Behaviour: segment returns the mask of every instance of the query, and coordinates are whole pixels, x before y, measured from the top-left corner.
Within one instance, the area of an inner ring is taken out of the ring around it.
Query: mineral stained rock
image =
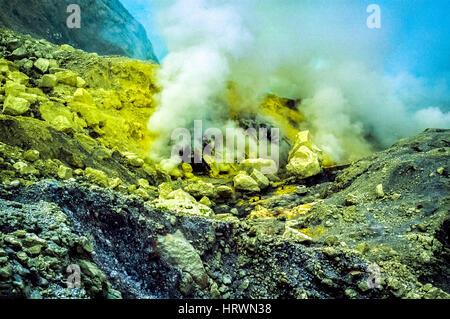
[[[300,178],[307,178],[319,174],[322,170],[321,166],[320,151],[317,147],[313,145],[309,131],[304,131],[298,133],[295,139],[294,145],[289,154],[288,164],[286,168],[289,173],[291,173]]]
[[[204,289],[208,286],[208,275],[207,275],[201,259],[197,251],[186,239],[179,229],[175,234],[169,234],[163,237],[159,237],[158,241],[163,254],[167,254],[167,256],[172,263],[177,266],[190,275],[199,286]]]
[[[239,190],[247,192],[259,192],[260,188],[258,184],[252,177],[248,175],[244,172],[240,172],[239,174],[235,176],[233,180],[234,186],[237,190]]]
[[[195,197],[200,197],[200,198],[205,196],[210,198],[214,198],[217,197],[217,192],[213,184],[209,183],[206,183],[202,181],[197,181],[199,182],[193,182],[189,184],[185,187],[185,191]]]
[[[146,122],[155,107],[153,99],[157,91],[154,75],[157,66],[120,57],[102,57],[28,37],[6,30],[0,30],[0,104],[3,110],[8,98],[20,98],[30,104],[25,113],[7,112],[0,113],[0,297],[17,298],[353,298],[450,298],[449,183],[448,169],[450,130],[430,129],[416,136],[401,140],[390,148],[344,166],[321,168],[322,154],[312,143],[308,132],[287,131],[293,143],[287,171],[265,175],[261,168],[270,162],[261,159],[249,160],[229,168],[214,164],[216,174],[210,174],[211,162],[179,166],[173,179],[148,157],[147,151],[152,138],[146,130]],[[273,112],[280,110],[279,99],[265,101]],[[80,270],[79,288],[69,288],[77,281],[73,274]],[[283,110],[286,116],[294,119],[298,112]]]

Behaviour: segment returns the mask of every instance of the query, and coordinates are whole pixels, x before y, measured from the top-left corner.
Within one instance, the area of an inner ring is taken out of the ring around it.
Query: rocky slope
[[[145,155],[152,138],[144,127],[154,108],[153,94],[159,90],[154,83],[154,70],[159,66],[116,57],[100,57],[66,46],[57,46],[9,31],[1,31],[0,36],[0,217],[0,296],[36,298],[444,298],[450,298],[449,183],[450,130],[430,129],[415,137],[400,141],[387,150],[345,166],[324,168],[317,166],[322,160],[305,132],[289,134],[296,139],[289,157],[290,170],[266,177],[254,169],[263,162],[248,162],[225,173],[213,163],[206,163],[201,167],[181,166],[175,171],[165,172]],[[267,110],[275,108],[288,118],[302,118],[279,99],[269,98]],[[66,283],[77,266],[80,270],[80,288],[69,288]],[[308,163],[315,164],[302,167],[301,154],[309,154]],[[17,44],[25,51],[21,57],[14,53]]]
[[[80,49],[90,52],[95,52],[101,55],[120,55],[132,57],[137,59],[157,61],[151,43],[148,39],[145,29],[134,19],[118,0],[81,0],[76,2],[68,0],[18,0],[12,1],[0,0],[0,26],[29,34],[37,38],[43,38],[53,43],[62,44],[68,44]],[[78,4],[81,9],[81,29],[69,29],[65,23],[70,13],[67,13],[67,7],[73,3]]]

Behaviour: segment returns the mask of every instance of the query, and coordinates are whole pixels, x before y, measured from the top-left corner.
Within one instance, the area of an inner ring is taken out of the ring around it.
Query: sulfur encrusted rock
[[[89,92],[83,88],[79,88],[74,92],[73,101],[83,103],[89,105],[94,105],[95,103],[93,98]]]
[[[38,160],[40,156],[40,155],[39,151],[35,150],[27,150],[23,155],[24,159],[30,162],[34,162]]]
[[[160,198],[167,198],[169,194],[173,192],[173,189],[171,183],[167,182],[163,183],[161,183],[158,187],[158,191]]]
[[[123,105],[119,95],[116,91],[111,90],[99,89],[98,89],[93,92],[95,101],[97,105],[102,105],[104,109],[114,109],[119,110],[123,108]]]
[[[270,183],[269,179],[263,174],[259,171],[255,169],[254,169],[251,175],[250,175],[253,180],[255,180],[260,188],[261,189],[266,189],[268,186],[269,188]]]
[[[169,234],[165,236],[158,236],[158,247],[161,251],[161,255],[174,265],[180,268],[184,272],[188,273],[201,288],[203,289],[207,287],[209,278],[206,272],[199,254],[184,236],[180,230],[178,230],[173,234]]]
[[[25,45],[23,45],[13,51],[12,54],[15,58],[23,58],[27,56],[28,54],[28,53],[27,49]]]
[[[277,165],[275,161],[271,159],[258,158],[256,159],[246,159],[240,162],[239,166],[241,170],[246,172],[250,175],[255,169],[265,174],[274,174],[276,173],[278,169]]]
[[[210,207],[212,206],[212,202],[211,201],[208,197],[204,196],[205,197],[202,197],[200,201],[199,202],[199,203],[204,205]]]
[[[109,181],[107,175],[102,171],[87,167],[84,172],[84,176],[86,177],[93,183],[106,188],[109,186]]]
[[[224,199],[228,199],[233,197],[234,192],[232,188],[228,186],[222,185],[223,186],[218,186],[216,189],[217,193],[219,197]]]
[[[57,173],[58,177],[62,179],[67,180],[73,177],[73,170],[70,168],[64,165],[60,165]]]
[[[312,241],[312,238],[306,235],[301,232],[290,227],[286,227],[285,232],[284,232],[282,237],[285,239],[288,239],[296,241],[296,242],[307,243]]]
[[[322,171],[321,164],[321,157],[320,150],[313,145],[309,131],[303,131],[298,133],[295,140],[295,143],[289,154],[289,162],[286,168],[289,173],[294,175],[300,178],[307,178],[318,174]]]
[[[15,71],[8,73],[7,76],[10,80],[19,84],[26,85],[27,85],[29,81],[29,77],[25,74],[21,72],[17,71]]]
[[[38,58],[34,63],[34,67],[40,71],[42,73],[46,73],[48,70],[50,65],[50,61],[47,59],[42,58]]]
[[[20,94],[25,93],[27,88],[25,85],[14,82],[7,82],[4,87],[5,95],[8,96],[19,96]]]
[[[126,156],[129,164],[134,167],[138,168],[143,166],[144,164],[145,163],[143,159],[139,158],[138,156],[133,154],[134,155],[128,155]]]
[[[86,81],[82,78],[78,76],[77,77],[76,87],[79,88],[85,88],[87,85]]]
[[[193,175],[193,170],[192,166],[188,163],[182,163],[182,169],[185,178],[190,179],[195,178],[194,173]]]
[[[9,72],[18,70],[18,68],[16,64],[3,58],[0,58],[0,74],[6,74]]]
[[[54,88],[57,84],[58,80],[57,77],[53,74],[46,74],[42,76],[39,82],[39,87],[46,88]]]
[[[77,79],[78,75],[75,73],[71,71],[67,70],[63,71],[62,71],[55,73],[56,78],[58,83],[64,84],[67,85],[74,87],[77,87]]]
[[[16,116],[22,115],[29,111],[30,107],[30,102],[25,99],[19,97],[11,96],[13,95],[8,95],[4,102],[3,109],[3,113],[6,114]]]
[[[378,184],[376,187],[375,191],[378,198],[383,198],[385,195],[383,188],[383,185],[382,184]]]
[[[206,197],[213,198],[217,197],[217,193],[213,184],[209,183],[206,183],[202,181],[197,181],[199,182],[192,182],[187,185],[184,189],[186,192],[193,196],[198,198],[206,196]]]
[[[244,172],[240,172],[239,174],[234,177],[233,181],[235,189],[247,192],[259,192],[260,188],[257,182],[251,177]]]
[[[35,169],[35,167],[31,165],[18,161],[20,162],[16,162],[13,166],[16,171],[21,175],[38,175],[39,173],[39,171]]]
[[[197,202],[194,197],[180,189],[172,192],[165,197],[166,198],[160,196],[154,203],[158,209],[165,209],[176,213],[192,215],[196,216],[211,217],[214,215],[210,207]]]
[[[79,260],[78,263],[83,275],[85,285],[90,294],[97,297],[106,297],[108,288],[107,287],[107,281],[106,277],[103,273],[97,266],[97,265],[87,260]]]
[[[75,131],[73,123],[65,116],[63,115],[59,115],[50,121],[52,122],[50,122],[53,127],[58,130],[67,133],[72,133]]]

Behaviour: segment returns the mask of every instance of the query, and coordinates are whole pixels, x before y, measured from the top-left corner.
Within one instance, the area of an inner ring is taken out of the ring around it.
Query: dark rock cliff
[[[148,40],[146,32],[142,25],[134,19],[121,3],[117,0],[17,0],[13,1],[5,0],[0,0],[0,26],[31,35],[37,38],[44,38],[49,41],[58,44],[69,44],[77,48],[90,52],[95,52],[101,55],[123,55],[138,59],[157,61],[151,42]],[[81,28],[71,29],[67,27],[66,22],[69,15],[66,8],[71,4],[79,4],[81,11]]]

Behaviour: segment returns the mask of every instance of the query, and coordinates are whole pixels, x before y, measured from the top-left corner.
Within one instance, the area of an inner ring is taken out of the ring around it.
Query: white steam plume
[[[384,31],[369,30],[365,24],[365,7],[350,1],[304,1],[250,0],[234,1],[212,0],[180,0],[171,2],[161,14],[161,25],[170,53],[163,61],[158,80],[162,90],[159,96],[159,105],[149,122],[149,129],[160,136],[151,152],[158,159],[170,156],[169,144],[172,131],[179,127],[190,128],[194,120],[203,120],[207,125],[221,128],[229,126],[229,108],[256,111],[260,102],[267,93],[303,100],[299,107],[308,120],[300,126],[312,130],[314,141],[331,154],[336,161],[346,161],[365,155],[375,148],[388,146],[399,138],[414,134],[428,127],[450,128],[450,94],[446,80],[430,82],[405,73],[394,76],[385,75],[384,64],[389,49]],[[238,102],[230,105],[225,97],[231,81]]]

